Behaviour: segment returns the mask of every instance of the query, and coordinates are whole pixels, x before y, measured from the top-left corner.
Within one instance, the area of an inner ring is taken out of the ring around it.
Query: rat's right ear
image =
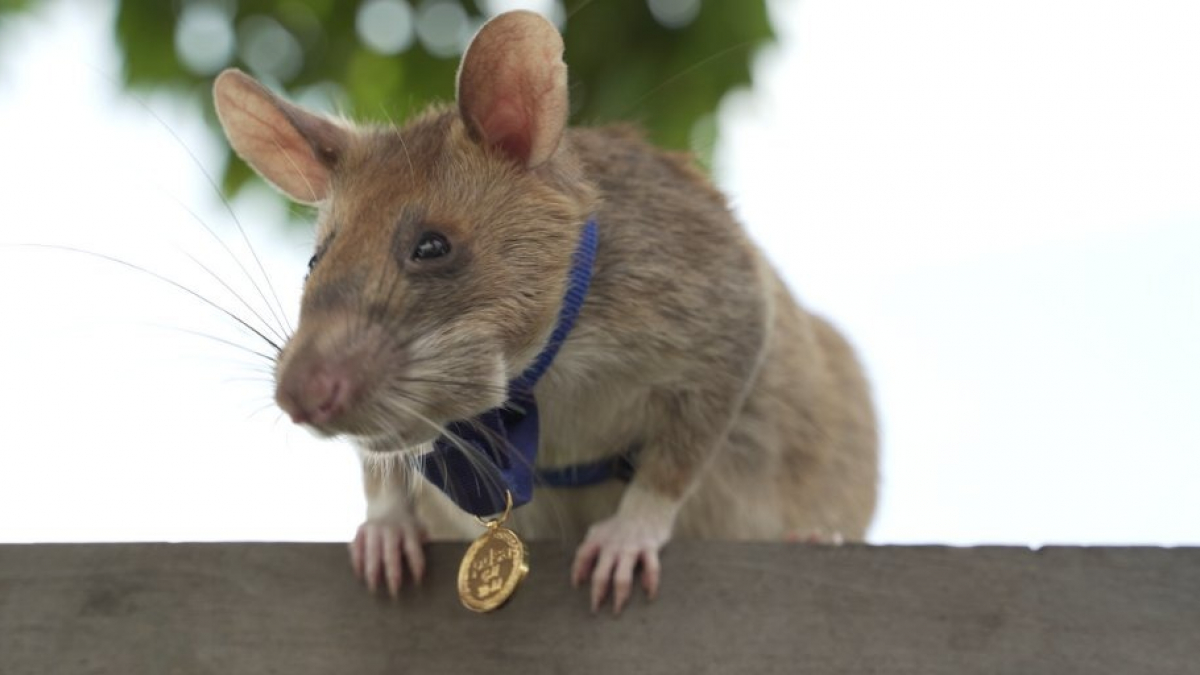
[[[313,204],[326,199],[330,189],[330,174],[347,142],[348,131],[333,122],[280,99],[251,77],[236,69],[227,69],[216,78],[213,89],[216,111],[226,135],[235,152],[262,176],[297,202]]]
[[[497,16],[484,25],[470,43],[460,65],[457,86],[460,115],[474,139],[495,148],[525,167],[534,168],[550,158],[558,146],[566,124],[568,110],[567,71],[562,59],[564,45],[559,32],[549,21],[534,12],[512,11]]]

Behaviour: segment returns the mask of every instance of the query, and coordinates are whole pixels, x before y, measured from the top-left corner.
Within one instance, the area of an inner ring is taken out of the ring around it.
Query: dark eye
[[[414,248],[411,256],[412,260],[421,261],[442,257],[450,253],[451,249],[450,242],[441,234],[436,232],[428,231],[422,234]]]
[[[319,263],[328,249],[334,236],[332,234],[328,236],[316,246],[314,253],[308,262],[307,267],[307,272],[305,276],[306,281]]]
[[[307,280],[320,260],[321,255],[321,251],[317,251],[309,260],[307,266],[308,271],[304,276],[306,282]]]

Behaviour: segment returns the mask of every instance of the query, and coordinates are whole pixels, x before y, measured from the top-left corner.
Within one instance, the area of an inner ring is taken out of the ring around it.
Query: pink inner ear
[[[487,130],[488,140],[506,153],[510,157],[526,158],[530,156],[532,132],[530,128],[528,115],[524,114],[518,102],[509,97],[496,100],[487,118],[480,121],[483,128]]]
[[[219,119],[234,150],[261,175],[297,201],[304,203],[316,203],[326,198],[329,190],[330,168],[336,159],[337,150],[344,143],[342,131],[334,124],[277,98],[260,84],[240,71],[227,70],[214,81],[214,98]]]
[[[526,11],[514,11],[499,15],[483,26],[468,48],[460,68],[458,83],[458,97],[460,113],[475,140],[497,148],[526,168],[533,168],[548,160],[558,147],[565,126],[567,113],[566,67],[561,58],[563,47],[561,36],[551,23],[537,14]]]

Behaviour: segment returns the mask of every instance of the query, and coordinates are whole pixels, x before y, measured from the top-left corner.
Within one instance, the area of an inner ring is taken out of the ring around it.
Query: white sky
[[[884,499],[871,537],[876,542],[1200,543],[1200,92],[1200,4],[1193,2],[1000,1],[777,2],[781,44],[762,56],[755,90],[726,102],[718,178],[753,233],[804,301],[835,319],[860,347],[875,384],[884,430]],[[362,511],[356,462],[349,449],[294,429],[270,403],[271,385],[252,357],[178,329],[200,331],[252,344],[211,309],[147,276],[73,254],[7,246],[17,242],[60,243],[105,253],[164,272],[231,306],[237,303],[187,258],[189,253],[216,269],[253,303],[258,296],[190,214],[191,209],[244,257],[241,241],[195,164],[162,124],[113,84],[119,69],[102,3],[70,3],[0,28],[0,177],[7,214],[0,225],[0,369],[0,541],[181,540],[343,540],[352,534]],[[309,250],[306,236],[281,232],[278,205],[252,196],[236,208],[290,315]],[[217,154],[191,107],[164,97],[147,103],[215,175]]]

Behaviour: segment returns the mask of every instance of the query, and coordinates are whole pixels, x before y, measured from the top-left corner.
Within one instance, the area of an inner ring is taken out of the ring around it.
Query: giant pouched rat
[[[419,478],[417,458],[456,421],[473,419],[506,403],[508,387],[542,352],[556,325],[584,224],[594,220],[599,235],[589,287],[573,328],[533,392],[540,411],[540,468],[622,456],[637,448],[631,480],[609,479],[588,487],[538,488],[536,498],[513,513],[510,526],[526,537],[581,537],[571,576],[576,584],[590,579],[593,610],[612,592],[615,612],[627,603],[636,571],[650,596],[659,588],[659,552],[672,536],[735,539],[861,539],[875,509],[877,473],[876,427],[867,384],[850,346],[827,322],[802,310],[732,216],[721,194],[684,157],[654,149],[629,128],[567,129],[567,80],[561,36],[545,18],[523,11],[499,15],[480,28],[460,63],[456,108],[435,108],[401,128],[357,125],[317,115],[282,100],[239,70],[222,72],[213,86],[218,115],[234,151],[293,200],[318,206],[317,244],[304,289],[299,325],[278,356],[276,401],[293,419],[322,433],[353,438],[363,458],[368,517],[350,546],[355,569],[373,590],[383,582],[395,595],[407,566],[418,580],[423,573],[423,538],[473,537],[479,524]]]

